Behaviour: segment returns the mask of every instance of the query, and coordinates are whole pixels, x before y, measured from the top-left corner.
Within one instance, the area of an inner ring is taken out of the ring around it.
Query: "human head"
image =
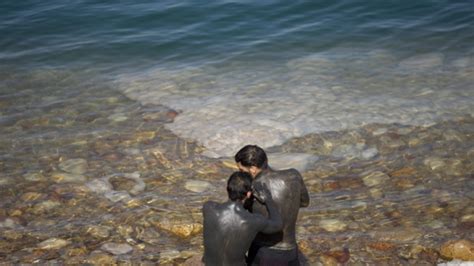
[[[252,188],[252,178],[249,173],[241,172],[234,172],[229,178],[227,184],[227,190],[229,199],[233,201],[238,201],[238,200],[242,201],[250,197]]]
[[[235,158],[236,164],[240,171],[250,173],[252,177],[256,177],[262,170],[268,168],[268,160],[265,151],[257,145],[246,145],[236,153]]]

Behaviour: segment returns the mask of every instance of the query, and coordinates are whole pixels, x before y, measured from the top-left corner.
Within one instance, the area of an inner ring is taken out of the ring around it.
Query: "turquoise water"
[[[352,0],[348,1],[296,1],[291,3],[286,1],[128,1],[113,2],[93,1],[4,1],[0,6],[3,11],[0,27],[0,59],[2,64],[41,67],[79,65],[90,67],[100,66],[106,69],[113,69],[123,66],[151,66],[163,64],[203,64],[213,62],[226,62],[234,60],[263,60],[272,61],[331,50],[336,48],[359,49],[377,48],[390,50],[405,56],[429,52],[472,55],[474,39],[474,6],[471,1],[365,1]]]
[[[36,75],[42,71],[54,69],[76,76],[73,83],[62,86],[63,96],[87,86],[93,76],[139,103],[165,105],[181,112],[175,122],[167,127],[179,136],[195,140],[207,147],[209,156],[215,157],[231,155],[242,145],[251,142],[267,147],[281,144],[290,138],[312,133],[351,128],[370,123],[396,123],[418,125],[429,125],[441,120],[474,113],[474,53],[474,6],[471,1],[347,1],[292,2],[278,1],[127,1],[105,3],[101,1],[9,1],[1,3],[2,19],[0,26],[0,68],[4,74],[35,71]],[[57,85],[52,81],[30,88],[33,94],[40,91],[44,94]],[[8,80],[8,86],[1,86],[0,92],[15,90],[14,81]]]

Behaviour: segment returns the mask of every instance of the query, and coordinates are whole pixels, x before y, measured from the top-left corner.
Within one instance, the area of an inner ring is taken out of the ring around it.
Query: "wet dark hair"
[[[261,169],[267,168],[268,162],[267,156],[264,150],[258,146],[256,145],[246,145],[236,153],[235,157],[235,161],[246,167],[249,167],[254,166]]]
[[[229,178],[227,184],[227,190],[229,199],[233,201],[246,199],[247,192],[251,191],[252,179],[251,175],[247,173],[243,172],[234,172]]]

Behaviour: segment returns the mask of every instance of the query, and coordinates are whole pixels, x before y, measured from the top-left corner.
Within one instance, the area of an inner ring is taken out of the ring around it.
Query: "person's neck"
[[[255,175],[254,179],[259,177],[260,176],[264,173],[270,171],[270,169],[267,165],[267,167],[260,169],[260,171]]]

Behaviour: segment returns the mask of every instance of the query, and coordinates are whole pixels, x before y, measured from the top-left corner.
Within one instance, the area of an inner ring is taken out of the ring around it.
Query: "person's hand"
[[[272,198],[271,194],[268,188],[265,184],[259,183],[254,183],[252,186],[252,193],[257,200],[262,203],[265,203],[267,200]]]

